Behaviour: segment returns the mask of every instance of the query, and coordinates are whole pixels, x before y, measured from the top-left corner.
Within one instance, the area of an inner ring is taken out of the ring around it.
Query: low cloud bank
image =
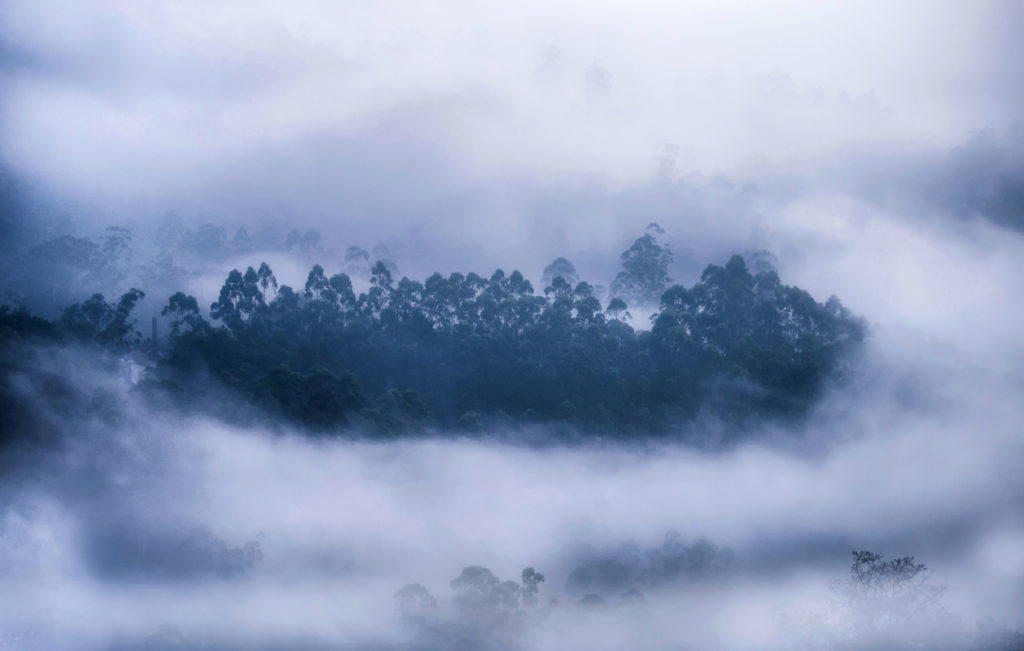
[[[0,632],[9,648],[83,649],[142,648],[446,648],[466,639],[467,648],[638,647],[789,648],[810,636],[846,636],[849,605],[831,583],[847,579],[851,549],[870,549],[894,558],[913,553],[933,570],[927,585],[946,586],[940,606],[957,615],[943,639],[960,640],[983,616],[1019,628],[1024,579],[1022,512],[1020,406],[1000,395],[970,391],[935,374],[929,382],[945,386],[945,410],[922,409],[883,381],[834,397],[802,432],[773,432],[725,453],[666,445],[641,450],[599,445],[540,448],[505,442],[432,438],[383,443],[311,439],[227,426],[215,420],[147,413],[116,379],[91,378],[76,405],[46,422],[60,432],[58,445],[23,453],[22,472],[3,483],[2,545],[4,603]],[[526,607],[521,586],[513,606],[481,601],[489,589],[450,587],[466,566],[484,567],[498,579],[517,582],[524,567],[543,572],[536,603]],[[438,608],[412,617],[396,608],[395,593],[406,584],[420,584]]]

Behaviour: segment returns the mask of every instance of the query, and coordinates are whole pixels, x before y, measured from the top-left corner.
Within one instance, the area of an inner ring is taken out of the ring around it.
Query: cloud
[[[60,444],[23,457],[21,474],[6,481],[0,556],[6,559],[0,593],[17,597],[0,622],[7,635],[36,635],[47,648],[107,648],[119,639],[142,640],[169,625],[182,636],[232,648],[247,644],[397,643],[405,634],[394,614],[392,596],[404,583],[422,583],[446,605],[448,582],[467,565],[485,565],[500,577],[517,577],[524,566],[545,572],[544,598],[561,597],[562,607],[518,641],[530,648],[583,643],[600,629],[612,640],[651,646],[672,641],[736,649],[756,639],[783,644],[788,630],[778,612],[811,612],[830,597],[829,582],[845,577],[850,548],[871,548],[893,557],[912,552],[936,571],[931,581],[948,586],[949,601],[967,624],[986,613],[1019,627],[1021,568],[1012,546],[1019,541],[1021,483],[1015,470],[1023,453],[1016,428],[1021,416],[1014,384],[974,386],[937,364],[913,371],[917,390],[945,406],[910,401],[892,386],[900,376],[889,372],[859,391],[835,395],[814,421],[798,432],[766,432],[754,442],[726,451],[699,451],[669,443],[630,448],[597,445],[532,447],[507,441],[446,439],[392,441],[316,440],[228,426],[219,421],[151,411],[102,374],[87,382],[81,371],[69,371],[81,396],[62,416],[50,416],[47,427],[60,433]],[[573,604],[572,570],[630,540],[643,549],[658,549],[673,528],[687,545],[704,537],[735,554],[735,570],[709,581],[652,577],[639,583],[650,609],[637,614],[611,607],[607,614],[579,612]],[[46,392],[27,402],[50,413]]]
[[[401,2],[345,5],[310,1],[299,3],[221,4],[215,9],[192,3],[92,4],[89,11],[70,11],[58,3],[5,2],[7,67],[2,72],[5,158],[12,166],[124,209],[173,203],[205,211],[249,210],[248,196],[322,223],[333,218],[348,226],[383,214],[406,221],[417,209],[450,211],[467,219],[486,211],[492,220],[519,208],[507,198],[536,187],[595,176],[615,188],[648,181],[666,142],[679,146],[681,169],[723,172],[748,180],[756,170],[815,165],[847,147],[954,145],[972,129],[1005,126],[1020,119],[1015,86],[1000,73],[1013,41],[1003,35],[1020,14],[1008,3],[868,5],[845,2],[814,9],[783,2],[770,6],[697,2],[676,9],[650,2],[626,11],[607,5],[521,3],[494,12],[458,2],[441,11]],[[347,212],[327,213],[339,194],[362,196]],[[588,81],[599,62],[605,90],[595,96]]]

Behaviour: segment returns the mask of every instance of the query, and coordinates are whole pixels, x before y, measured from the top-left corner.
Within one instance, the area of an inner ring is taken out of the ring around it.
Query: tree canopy
[[[169,345],[151,378],[186,402],[201,405],[207,377],[262,411],[313,431],[334,432],[354,426],[379,432],[412,432],[429,426],[477,432],[496,426],[556,421],[617,437],[669,431],[674,424],[706,415],[741,424],[767,418],[797,419],[806,413],[830,383],[844,377],[850,355],[864,338],[864,325],[833,297],[821,304],[800,288],[783,285],[770,264],[753,274],[741,256],[732,256],[724,266],[709,265],[694,286],[668,285],[669,248],[657,242],[662,229],[654,224],[622,255],[623,269],[612,288],[642,303],[657,296],[650,330],[634,330],[627,300],[615,294],[603,308],[594,285],[579,279],[567,259],[558,258],[544,271],[550,282],[538,292],[519,271],[496,270],[488,276],[469,273],[432,274],[422,282],[397,275],[395,266],[379,259],[368,269],[368,287],[358,294],[347,272],[331,273],[315,263],[300,288],[280,285],[268,263],[230,271],[206,315],[195,297],[174,291],[161,311],[169,332]],[[130,314],[145,293],[133,288],[111,303],[99,293],[64,309],[59,319],[45,328],[22,313],[4,312],[8,335],[17,328],[122,351],[142,342]],[[369,254],[353,246],[345,265],[369,263]],[[110,232],[108,246],[113,250],[124,244],[124,233]]]
[[[656,305],[671,281],[667,270],[674,258],[668,245],[659,243],[658,237],[664,234],[664,230],[656,223],[651,223],[645,230],[645,234],[638,238],[634,242],[620,257],[622,268],[611,285],[611,295],[642,305]]]
[[[751,274],[741,256],[735,256],[724,266],[710,265],[694,287],[675,285],[663,293],[650,331],[637,331],[625,322],[626,302],[614,298],[604,310],[586,281],[572,286],[560,275],[539,295],[520,272],[434,274],[421,282],[404,277],[396,280],[381,261],[373,267],[368,290],[357,295],[347,273],[328,274],[320,265],[313,266],[301,291],[277,284],[269,267],[230,272],[205,321],[193,298],[175,293],[163,311],[171,320],[172,347],[160,374],[184,385],[200,367],[266,409],[313,428],[334,429],[365,417],[384,429],[433,425],[475,431],[485,422],[563,421],[578,425],[620,431],[657,430],[678,419],[705,413],[739,421],[755,416],[797,417],[805,412],[830,381],[843,376],[844,356],[864,338],[863,325],[834,298],[821,305],[803,290],[782,285],[774,270]]]

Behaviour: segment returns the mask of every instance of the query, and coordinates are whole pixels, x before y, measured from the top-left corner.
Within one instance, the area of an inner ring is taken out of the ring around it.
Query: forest
[[[132,313],[146,289],[133,288],[111,301],[99,293],[63,308],[54,321],[32,315],[25,307],[0,307],[0,336],[5,343],[37,341],[107,350],[112,359],[137,352],[147,367],[138,390],[184,409],[210,409],[209,392],[219,390],[266,415],[319,434],[349,430],[376,435],[406,434],[432,428],[470,433],[536,423],[561,423],[595,435],[626,437],[668,434],[682,422],[710,417],[737,425],[769,419],[793,420],[805,416],[832,383],[841,382],[866,334],[866,326],[833,296],[821,304],[800,288],[784,285],[770,263],[753,273],[742,255],[734,255],[723,265],[709,265],[692,287],[670,283],[671,249],[657,239],[665,232],[654,223],[621,254],[621,266],[603,305],[593,284],[578,279],[573,263],[560,257],[545,269],[542,292],[519,272],[433,274],[423,281],[394,277],[395,264],[379,260],[368,266],[368,289],[356,295],[349,273],[329,273],[315,263],[301,288],[279,284],[269,264],[231,270],[208,311],[194,297],[178,291],[169,296],[160,313],[168,335],[166,350],[144,334]],[[654,307],[648,325],[631,318],[630,307]]]

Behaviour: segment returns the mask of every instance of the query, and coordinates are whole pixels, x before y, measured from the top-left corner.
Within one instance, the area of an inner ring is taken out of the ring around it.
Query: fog
[[[54,211],[76,223],[143,225],[175,209],[189,222],[315,227],[333,241],[400,244],[424,275],[452,256],[469,268],[490,262],[539,268],[558,255],[618,254],[622,241],[653,220],[702,251],[747,245],[757,229],[756,216],[823,185],[843,194],[924,186],[914,196],[948,185],[937,162],[987,127],[1001,144],[1020,121],[1021,81],[1015,65],[1022,14],[1013,2],[868,4],[851,2],[810,9],[795,3],[687,3],[684,7],[572,4],[557,8],[531,2],[487,10],[462,2],[431,10],[412,3],[222,3],[215,11],[202,4],[155,2],[136,7],[100,2],[77,4],[5,2],[2,159],[13,172],[61,198]],[[750,191],[769,205],[751,205]]]
[[[118,381],[96,379],[86,394],[112,393],[121,404],[103,417],[80,417],[67,424],[66,443],[22,458],[21,480],[6,483],[2,541],[5,643],[11,648],[308,648],[475,645],[538,648],[679,648],[789,648],[815,636],[843,636],[833,582],[846,579],[850,549],[871,548],[895,557],[910,552],[933,568],[929,583],[944,586],[944,640],[972,631],[984,616],[1018,627],[1024,577],[1020,423],[1021,405],[990,384],[957,381],[937,366],[913,384],[929,401],[912,400],[884,375],[855,393],[830,398],[803,432],[767,432],[762,440],[720,453],[660,442],[623,448],[616,443],[533,447],[490,437],[479,440],[445,437],[394,442],[315,440],[296,434],[235,428],[214,420],[155,415],[141,409]],[[452,604],[448,583],[467,565],[484,565],[501,578],[516,578],[524,566],[544,572],[541,600],[559,599],[546,616],[475,639],[473,630],[402,626],[392,595],[404,584],[420,583],[438,598],[440,620],[470,618]],[[614,606],[622,591],[605,595],[608,606],[578,607],[581,588],[571,580],[572,571],[594,558],[638,559],[663,545],[672,531],[684,547],[706,538],[724,554],[721,572],[633,578],[645,596],[639,605]]]
[[[1019,648],[1024,620],[1024,371],[1024,136],[1020,33],[1024,13],[1015,2],[795,3],[520,3],[503,7],[395,2],[121,3],[0,0],[0,301],[24,304],[47,318],[100,289],[110,298],[136,285],[148,293],[135,316],[146,326],[176,290],[195,296],[204,315],[230,271],[269,262],[280,282],[301,290],[312,265],[350,274],[357,295],[372,287],[368,269],[353,273],[345,248],[357,244],[407,276],[520,269],[542,296],[544,266],[565,255],[606,300],[623,251],[655,221],[675,256],[668,273],[686,286],[733,254],[768,253],[782,279],[823,302],[832,294],[867,323],[867,339],[803,416],[737,425],[704,410],[656,435],[615,437],[570,423],[496,419],[476,434],[434,425],[381,435],[361,425],[323,436],[244,402],[243,391],[195,376],[202,405],[185,407],[124,378],[117,351],[0,337],[0,387],[11,400],[0,447],[0,649],[783,649],[888,648],[912,640],[929,648]],[[100,243],[109,225],[129,230],[130,253],[108,277],[72,283],[34,248],[68,234]],[[883,599],[851,575],[852,550],[927,564]],[[656,306],[632,305],[631,327],[649,331]],[[215,255],[203,251],[203,227],[221,229]],[[168,318],[160,317],[160,346],[171,346]],[[317,240],[286,243],[292,229]]]

